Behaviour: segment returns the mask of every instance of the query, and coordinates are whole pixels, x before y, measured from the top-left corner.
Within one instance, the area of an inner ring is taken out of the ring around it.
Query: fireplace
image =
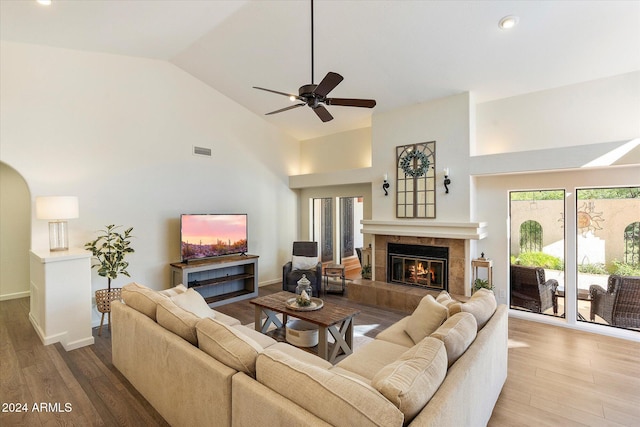
[[[433,290],[448,290],[448,270],[449,248],[436,246],[392,243],[388,243],[387,252],[387,282],[421,287]]]
[[[464,239],[392,235],[376,234],[374,240],[375,249],[374,256],[373,276],[375,281],[382,281],[401,288],[406,288],[409,293],[412,288],[416,290],[422,289],[435,291],[443,289],[454,295],[465,295],[465,285],[468,281],[465,277],[467,265],[466,244]],[[428,258],[437,261],[443,258],[447,259],[446,266],[446,272],[443,271],[443,283],[432,288],[428,288],[420,284],[391,282],[389,274],[390,257],[387,250],[397,247],[393,245],[403,245],[411,247],[429,247],[447,252],[433,253],[416,252],[410,253],[395,251],[399,255],[417,259]]]

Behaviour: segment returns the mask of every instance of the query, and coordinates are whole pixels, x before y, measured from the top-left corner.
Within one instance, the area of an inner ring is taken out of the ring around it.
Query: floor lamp
[[[73,196],[40,196],[36,198],[36,219],[49,219],[49,231],[50,251],[64,251],[69,250],[67,224],[67,219],[79,218],[78,198]]]

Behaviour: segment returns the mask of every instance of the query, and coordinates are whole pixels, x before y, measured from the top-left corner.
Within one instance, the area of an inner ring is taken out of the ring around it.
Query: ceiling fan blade
[[[376,104],[376,100],[361,99],[337,98],[328,98],[324,101],[328,105],[332,105],[345,106],[356,107],[373,108]]]
[[[333,117],[325,107],[321,105],[312,108],[317,115],[323,122],[327,122],[333,119]]]
[[[270,115],[282,112],[296,108],[306,105],[307,104],[301,103],[303,104],[297,104],[293,105],[277,110],[264,114],[266,115]]]
[[[298,96],[298,95],[286,93],[269,89],[264,88],[260,87],[256,87],[254,86],[253,88],[269,92],[282,95],[289,97],[295,97],[296,99],[303,100],[303,99]]]
[[[324,97],[330,92],[343,80],[342,76],[338,74],[333,72],[329,72],[318,85],[315,90],[314,93],[319,96]]]

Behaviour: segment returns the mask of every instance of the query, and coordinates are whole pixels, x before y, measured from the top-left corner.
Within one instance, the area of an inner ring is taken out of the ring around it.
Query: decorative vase
[[[311,302],[312,291],[311,282],[307,279],[304,273],[302,277],[297,283],[296,290],[295,289],[296,295],[296,302],[301,306],[310,306]]]

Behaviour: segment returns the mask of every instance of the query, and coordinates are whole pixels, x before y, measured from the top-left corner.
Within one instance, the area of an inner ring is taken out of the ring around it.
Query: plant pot
[[[110,332],[111,323],[110,318],[111,306],[111,302],[115,300],[121,300],[121,296],[122,288],[112,288],[110,289],[100,289],[95,292],[95,297],[97,310],[102,313],[100,325],[98,335],[101,336],[101,330],[103,325],[105,312],[108,316],[108,328]]]

